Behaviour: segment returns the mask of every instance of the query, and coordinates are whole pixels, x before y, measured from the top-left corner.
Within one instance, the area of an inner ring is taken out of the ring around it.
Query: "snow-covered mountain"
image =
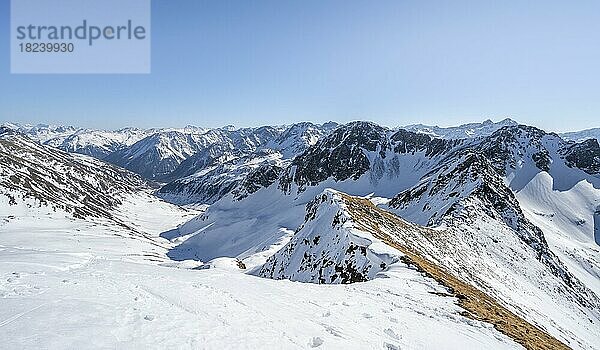
[[[169,230],[188,218],[190,213],[149,196],[147,185],[139,176],[86,156],[70,154],[37,142],[13,130],[0,129],[0,191],[0,301],[0,334],[5,348],[152,348],[156,347],[249,348],[388,348],[415,347],[463,349],[481,346],[503,349],[518,349],[518,343],[482,320],[470,318],[457,304],[458,297],[447,294],[447,288],[404,263],[391,264],[381,277],[350,288],[323,289],[319,287],[244,275],[237,265],[230,266],[225,258],[208,263],[171,262],[164,253],[177,244],[160,237],[169,235]],[[247,178],[266,184],[272,181],[257,172]],[[549,338],[539,338],[552,344],[559,344]],[[399,254],[389,247],[391,254]]]
[[[64,151],[89,155],[102,160],[112,153],[124,148],[130,146],[141,139],[155,133],[152,129],[148,130],[135,128],[125,128],[114,131],[110,131],[86,129],[78,130],[67,136],[60,136],[52,138],[44,142],[44,144],[56,147]]]
[[[128,147],[112,153],[105,158],[106,161],[122,167],[137,173],[149,179],[156,179],[170,174],[184,160],[199,151],[201,143],[205,140],[200,135],[194,134],[188,134],[177,131],[166,131],[156,133],[141,140]]]
[[[514,126],[518,124],[517,122],[509,118],[496,122],[488,119],[481,123],[471,123],[450,127],[443,127],[420,124],[414,124],[401,127],[402,129],[428,135],[435,138],[452,139],[474,138],[488,136],[505,126]]]
[[[255,182],[275,181],[284,167],[288,165],[295,156],[300,154],[320,139],[329,134],[337,127],[336,123],[327,123],[320,125],[305,122],[292,125],[282,130],[260,128],[255,130],[247,129],[232,132],[221,140],[200,151],[182,162],[178,168],[170,174],[169,178],[174,180],[161,188],[157,195],[173,203],[184,204],[200,202],[210,204],[232,191],[238,197],[253,191]],[[254,137],[253,141],[250,136]]]
[[[449,271],[442,267],[441,259],[426,257],[433,250],[441,248],[435,237],[441,233],[409,223],[373,205],[369,200],[350,196],[331,190],[326,190],[307,205],[305,221],[287,244],[267,260],[257,273],[263,277],[282,278],[319,283],[350,283],[367,281],[401,264],[413,266],[446,287],[448,295],[460,296],[462,305],[474,319],[484,318],[498,329],[528,348],[544,347],[553,348],[565,348],[561,343],[504,307],[487,294],[456,278],[456,271]],[[505,322],[510,319],[510,325]]]
[[[261,349],[336,348],[359,349],[382,348],[418,348],[472,349],[480,347],[498,349],[521,349],[517,343],[485,322],[467,317],[456,303],[456,298],[447,295],[446,289],[410,266],[398,265],[373,281],[334,288],[261,278],[239,273],[240,269],[214,263],[210,269],[196,269],[197,264],[172,262],[164,254],[170,243],[157,235],[184,221],[189,214],[172,206],[140,196],[124,202],[115,212],[131,220],[130,226],[146,233],[145,237],[133,236],[129,229],[111,223],[69,218],[64,212],[26,210],[16,211],[0,198],[0,305],[2,349],[144,348]]]
[[[160,130],[110,153],[105,159],[141,174],[146,178],[169,181],[155,194],[176,204],[203,204],[202,213],[193,217],[149,195],[149,185],[139,176],[90,157],[66,153],[33,140],[13,126],[0,129],[0,184],[1,210],[30,212],[27,205],[50,206],[61,215],[109,220],[117,235],[157,247],[147,254],[165,267],[114,264],[130,272],[125,278],[105,264],[96,269],[126,295],[137,295],[139,283],[150,275],[159,282],[145,283],[144,294],[151,302],[142,307],[169,313],[179,329],[187,318],[164,311],[174,307],[187,316],[209,311],[227,321],[214,327],[218,333],[235,323],[229,314],[240,313],[239,339],[246,342],[251,332],[267,332],[261,323],[277,321],[276,330],[289,335],[277,345],[297,344],[300,332],[307,346],[347,346],[350,338],[367,347],[416,348],[415,340],[425,347],[524,347],[530,349],[599,349],[600,298],[600,145],[596,139],[569,141],[556,134],[506,120],[448,128],[391,129],[369,122],[354,122],[343,125],[302,123],[285,127]],[[322,305],[348,295],[347,306],[359,301],[368,317],[341,311],[340,316],[379,327],[383,301],[406,320],[422,314],[431,319],[418,323],[425,330],[441,324],[451,331],[447,344],[413,335],[410,330],[387,326],[358,341],[349,322],[335,324],[285,303],[284,298]],[[235,292],[240,289],[257,292],[286,311],[300,329],[311,329],[313,324],[325,325],[325,332],[310,336],[290,327],[270,309],[251,314],[263,300]],[[198,293],[188,282],[205,279],[202,289],[216,305],[187,303],[183,297]],[[147,231],[158,220],[166,220],[157,210],[188,217],[181,225]],[[135,313],[142,323],[149,321],[152,334],[161,335],[154,312]],[[20,229],[8,218],[0,233]],[[210,337],[204,340],[215,347],[232,345]],[[276,280],[352,286],[316,286]],[[195,268],[187,271],[164,271],[164,267]],[[10,293],[12,287],[0,285],[0,293]],[[88,227],[78,239],[88,242]],[[194,329],[210,329],[209,324],[194,325]],[[137,281],[135,287],[125,283],[132,278]],[[135,235],[122,233],[123,229],[139,233]],[[477,338],[478,346],[466,341]],[[24,245],[15,241],[14,250]],[[49,297],[66,297],[50,293]]]
[[[288,126],[271,126],[237,129],[231,125],[220,128],[212,129],[190,126],[182,128],[155,128],[151,129],[125,128],[114,131],[78,128],[71,126],[57,126],[41,124],[35,125],[7,123],[2,124],[5,128],[17,131],[40,143],[56,147],[64,151],[89,155],[109,162],[137,173],[148,179],[170,182],[202,171],[211,166],[215,166],[251,154],[259,149],[271,149],[281,153],[283,158],[288,159],[300,153],[322,136],[332,131],[338,124],[331,122],[320,125],[305,122]]]
[[[41,124],[33,125],[25,124],[3,123],[3,127],[18,131],[37,141],[42,144],[53,146],[68,152],[84,154],[92,156],[99,159],[104,159],[110,154],[128,147],[145,138],[158,133],[177,132],[187,134],[201,134],[207,132],[209,129],[194,126],[187,126],[183,128],[154,128],[146,129],[129,127],[116,130],[109,130],[87,129],[70,126],[61,126]]]
[[[600,140],[600,128],[590,128],[592,129],[580,130],[582,131],[566,132],[558,134],[564,139],[567,140],[575,141],[579,142],[588,139],[593,139]]]
[[[110,209],[120,204],[120,195],[135,193],[149,188],[148,184],[137,175],[90,157],[67,153],[52,147],[39,144],[18,131],[0,128],[0,193],[9,198],[9,203],[16,206],[25,200],[30,200],[42,205],[47,205],[71,213],[76,217],[111,217]]]
[[[242,191],[238,187],[242,181],[246,181],[250,187],[255,182],[251,180],[254,175],[259,180],[264,176],[268,184],[277,179],[286,162],[282,157],[281,153],[269,149],[265,149],[239,158],[229,154],[231,160],[216,159],[195,174],[176,180],[165,185],[157,192],[158,196],[172,203],[183,204],[197,203],[210,204],[235,190]]]
[[[41,124],[31,125],[33,124],[4,123],[0,127],[17,131],[41,143],[44,143],[49,140],[56,138],[65,138],[82,129],[71,126]]]
[[[391,212],[365,208],[353,220],[358,226],[377,219],[371,216],[387,215],[390,233],[407,232],[400,237],[408,250],[444,269],[448,273],[488,294],[515,314],[576,348],[594,348],[596,336],[596,325],[600,320],[598,247],[594,241],[596,211],[600,194],[596,166],[600,160],[596,142],[573,143],[562,140],[559,136],[528,126],[506,126],[485,137],[475,139],[449,140],[403,130],[394,131],[368,122],[356,122],[341,126],[296,157],[279,174],[265,181],[251,195],[239,196],[233,191],[210,206],[204,214],[180,227],[170,238],[187,237],[184,241],[169,253],[172,258],[209,261],[223,257],[235,258],[252,273],[265,277],[294,279],[305,282],[324,283],[356,282],[370,279],[396,259],[370,248],[372,238],[347,232],[342,225],[347,215],[342,212],[343,202],[326,199],[334,208],[319,208],[320,196],[329,187],[345,193],[372,198],[372,202],[414,223],[436,228],[431,232],[420,226],[401,224]],[[552,184],[542,194],[579,202],[577,212],[566,209],[560,214],[543,212],[534,219],[529,213],[538,211],[530,204],[541,202],[527,190],[539,177],[550,178]],[[546,231],[553,219],[559,217],[564,226],[553,232]],[[576,232],[568,246],[556,244]],[[315,212],[323,211],[322,219],[310,220]],[[551,219],[547,224],[542,217]]]
[[[279,136],[281,130],[276,127],[266,127],[237,129],[229,128],[212,129],[205,132],[195,133],[187,133],[176,131],[159,132],[141,140],[129,147],[113,153],[106,157],[107,161],[135,172],[147,178],[162,181],[168,181],[193,174],[208,167],[255,151],[265,144]]]
[[[303,152],[310,146],[315,144],[321,138],[329,134],[340,125],[334,122],[329,122],[319,125],[308,122],[302,122],[287,127],[276,139],[269,142],[265,147],[271,149],[279,151],[284,159],[290,159]]]

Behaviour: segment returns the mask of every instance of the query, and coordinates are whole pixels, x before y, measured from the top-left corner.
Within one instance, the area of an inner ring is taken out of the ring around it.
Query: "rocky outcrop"
[[[600,146],[597,139],[590,139],[577,143],[576,143],[568,147],[564,150],[564,154],[567,166],[581,169],[587,173],[593,175],[600,173]]]
[[[269,258],[263,266],[258,270],[257,274],[262,277],[282,279],[322,284],[345,284],[365,281],[372,278],[394,261],[398,261],[398,257],[374,251],[371,245],[377,240],[373,237],[368,235],[360,235],[352,229],[352,223],[345,209],[341,195],[332,190],[327,190],[322,194],[318,196],[306,206],[305,222],[299,227],[291,240],[275,254]]]
[[[300,188],[315,185],[329,178],[341,181],[348,179],[357,179],[370,169],[370,163],[364,151],[377,152],[384,156],[389,146],[386,137],[387,129],[370,122],[354,122],[343,126],[335,130],[330,136],[313,146],[293,160],[292,164],[295,168],[293,175],[293,180]]]

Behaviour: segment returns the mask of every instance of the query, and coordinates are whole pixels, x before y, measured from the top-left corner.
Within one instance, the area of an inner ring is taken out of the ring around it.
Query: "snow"
[[[557,253],[562,261],[566,263],[570,271],[574,274],[598,295],[600,295],[600,247],[595,241],[594,236],[596,207],[600,204],[600,189],[596,189],[588,182],[583,180],[569,189],[563,190],[554,190],[555,185],[552,177],[547,173],[543,172],[536,175],[529,184],[516,194],[520,204],[527,218],[543,230],[546,239],[553,252]]]
[[[379,279],[375,282],[352,286],[321,286],[263,279],[219,269],[199,270],[183,270],[108,260],[96,260],[63,273],[39,267],[33,271],[21,268],[15,283],[43,286],[45,292],[8,299],[0,312],[0,333],[6,348],[34,349],[39,348],[168,348],[303,349],[321,345],[325,348],[385,348],[386,344],[407,349],[439,348],[450,349],[480,348],[515,349],[520,347],[482,323],[463,318],[451,299],[429,294],[434,289],[420,281],[421,277],[414,271],[406,269],[390,272],[390,279]],[[20,267],[12,262],[9,270],[3,260],[2,272],[15,270]],[[44,273],[43,278],[35,274]]]
[[[337,284],[373,279],[381,271],[391,264],[399,261],[400,252],[384,244],[368,233],[355,228],[347,211],[340,193],[331,189],[327,189],[307,205],[305,220],[288,243],[268,259],[265,264],[253,272],[260,276],[278,279],[287,279],[304,282]]]
[[[263,189],[241,201],[235,201],[230,195],[211,205],[205,213],[189,221],[180,227],[173,234],[172,238],[185,236],[189,238],[169,252],[169,256],[176,260],[197,259],[205,262],[220,257],[235,257],[243,261],[250,268],[265,262],[267,258],[280,248],[287,243],[293,232],[300,224],[304,217],[305,211],[305,204],[313,197],[296,201],[290,196],[283,196],[277,186],[271,186],[268,190]]]
[[[171,203],[181,205],[185,205],[191,203],[212,203],[219,199],[241,183],[251,172],[259,167],[269,164],[274,166],[283,167],[289,164],[289,160],[282,160],[282,154],[276,151],[269,150],[265,150],[260,153],[255,153],[249,156],[239,157],[235,157],[231,160],[224,160],[217,165],[204,167],[203,169],[189,176],[174,181],[157,192],[156,195]]]
[[[408,266],[395,265],[386,272],[384,277],[365,283],[340,286],[316,285],[264,279],[236,272],[233,260],[220,258],[208,263],[209,269],[189,269],[199,265],[191,263],[174,264],[165,255],[170,242],[158,236],[198,213],[183,210],[142,193],[124,199],[118,215],[143,234],[134,232],[106,219],[73,219],[67,213],[21,201],[17,207],[8,205],[6,197],[0,197],[0,334],[5,349],[130,348],[282,349],[321,348],[444,348],[449,349],[482,348],[514,349],[520,347],[487,324],[464,318],[454,299],[433,294],[444,289]]]
[[[332,177],[316,186],[309,186],[300,191],[297,185],[293,184],[289,194],[284,194],[279,187],[277,182],[241,200],[235,200],[231,194],[224,197],[209,207],[205,214],[191,220],[169,235],[169,239],[177,240],[182,243],[170,252],[169,256],[176,260],[196,259],[204,262],[219,257],[235,257],[243,261],[251,268],[264,263],[266,259],[288,242],[291,235],[303,222],[305,213],[305,205],[326,189],[330,188],[354,195],[363,196],[374,193],[378,196],[389,197],[408,187],[416,179],[427,171],[429,163],[422,153],[400,155],[389,152],[383,165],[379,166],[380,172],[367,172],[356,181],[351,179],[336,182]]]
[[[590,128],[592,129],[580,130],[582,131],[567,132],[559,134],[563,139],[572,141],[579,142],[583,141],[587,139],[594,138],[600,141],[600,128]]]
[[[421,349],[426,348],[462,349],[469,348],[515,349],[520,347],[487,324],[464,318],[454,299],[433,294],[443,288],[407,266],[395,266],[386,272],[386,277],[354,285],[317,285],[264,279],[232,271],[230,264],[217,263],[205,270],[175,268],[167,260],[161,247],[169,243],[156,235],[189,214],[160,202],[149,202],[139,205],[127,201],[122,210],[134,221],[140,217],[137,227],[148,229],[149,240],[128,236],[128,231],[107,221],[88,221],[71,219],[64,213],[42,208],[16,213],[2,201],[1,207],[0,242],[0,333],[4,349],[173,348],[236,349],[381,348]]]
[[[494,122],[489,119],[481,123],[470,123],[457,126],[447,127],[432,126],[420,124],[416,124],[399,127],[402,129],[428,135],[435,138],[452,139],[475,138],[488,136],[504,126],[513,126],[519,124],[510,118],[505,119],[497,122]]]
[[[477,285],[529,321],[543,328],[550,334],[564,342],[574,349],[598,349],[600,315],[596,309],[585,309],[573,302],[572,298],[562,285],[560,279],[550,273],[544,265],[538,261],[535,255],[507,226],[499,225],[497,221],[487,218],[484,213],[480,213],[479,217],[471,224],[449,229],[445,244],[453,248],[439,249],[438,259],[447,258],[447,266],[453,266],[452,271],[463,279]],[[477,259],[460,255],[469,254],[477,256]]]
[[[423,152],[396,154],[389,150],[384,155],[363,150],[372,168],[357,180],[336,181],[331,178],[315,186],[298,187],[294,182],[284,193],[278,181],[238,201],[231,193],[210,206],[176,207],[150,195],[149,190],[134,194],[123,194],[113,216],[83,220],[16,195],[17,205],[9,205],[7,197],[0,196],[0,336],[6,348],[386,348],[390,349],[443,348],[520,348],[487,324],[463,317],[455,299],[444,295],[444,287],[398,260],[402,254],[345,221],[344,204],[338,200],[336,190],[367,197],[375,204],[386,207],[390,197],[413,186],[428,185],[438,174],[429,172],[444,159],[426,156]],[[490,216],[479,199],[467,197],[482,180],[476,178],[464,185],[454,178],[437,194],[422,198],[398,212],[415,223],[428,224],[434,216],[457,204],[465,221],[426,230],[415,225],[386,234],[397,237],[459,278],[485,291],[511,310],[576,349],[598,349],[600,311],[574,300],[582,295],[566,289],[563,281],[541,262],[535,251],[506,224],[512,218]],[[516,163],[502,180],[515,194],[526,217],[542,229],[549,246],[574,275],[598,295],[600,291],[600,178],[566,166],[560,155],[561,139],[550,134],[541,140],[552,161],[548,172],[541,171],[530,160],[540,147],[521,135],[510,158]],[[188,126],[183,130],[166,130],[122,152],[136,157],[154,149],[159,159],[176,158],[178,164],[203,144],[215,143],[223,129],[207,130]],[[264,131],[273,139],[266,144],[278,150],[270,160],[278,163],[317,141],[324,134],[309,124],[299,124],[281,137],[283,129]],[[322,285],[260,278],[255,275],[317,283],[315,271],[338,272],[331,265],[312,263],[325,262],[353,263],[370,281],[348,285]],[[237,181],[265,159],[244,160],[240,158],[219,174]],[[497,129],[501,123],[485,122],[442,131],[475,137]],[[240,148],[256,149],[260,144],[249,128],[231,139]],[[77,147],[99,143],[107,137],[75,131],[86,137],[72,141]],[[53,133],[72,132],[67,128],[41,126],[30,129],[46,138]],[[309,203],[320,196],[327,198],[313,212]],[[207,168],[194,176],[198,179],[215,169]],[[80,162],[97,164],[87,157],[77,157]],[[461,187],[456,201],[451,190]],[[84,181],[99,181],[90,174]],[[365,250],[348,251],[355,245]]]

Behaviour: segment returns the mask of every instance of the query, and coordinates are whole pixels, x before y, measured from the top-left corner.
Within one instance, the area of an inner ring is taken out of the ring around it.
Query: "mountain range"
[[[382,301],[391,302],[404,319],[423,314],[432,321],[417,321],[426,329],[440,325],[462,331],[448,335],[441,344],[395,324],[364,338],[388,349],[429,347],[466,348],[471,336],[484,348],[523,347],[530,349],[600,349],[600,150],[598,129],[558,134],[507,119],[449,127],[418,125],[388,127],[365,121],[242,128],[126,129],[107,131],[61,126],[4,124],[0,129],[0,197],[5,198],[0,206],[8,219],[0,229],[0,238],[19,228],[12,223],[18,211],[26,224],[42,217],[37,208],[46,208],[78,222],[100,220],[128,239],[141,240],[155,248],[150,255],[160,266],[187,269],[181,281],[200,276],[217,279],[220,272],[243,286],[272,296],[273,303],[296,310],[283,301],[289,293],[312,290],[312,284],[355,286],[356,300],[366,297],[364,324],[372,317],[378,320],[373,326],[381,328]],[[308,347],[357,347],[350,322],[317,321],[295,310],[301,328],[310,329],[315,322],[326,330],[308,338]],[[153,232],[139,218],[144,210],[180,217],[176,225]],[[248,312],[245,306],[258,300],[239,295],[222,305],[230,312]],[[181,298],[153,284],[161,298],[192,314],[202,309],[172,301]],[[281,332],[291,332],[288,339],[268,347],[293,347],[306,334],[277,325]],[[331,286],[310,296],[321,305],[346,287]],[[233,291],[213,281],[205,290],[216,294]],[[273,320],[273,310],[263,310],[254,319]],[[304,284],[276,284],[273,280],[290,280]],[[228,319],[216,329],[227,329],[232,321]],[[222,310],[208,316],[216,319],[227,312]],[[459,309],[450,312],[445,300]],[[431,305],[444,304],[432,312]],[[425,293],[411,296],[411,290]]]

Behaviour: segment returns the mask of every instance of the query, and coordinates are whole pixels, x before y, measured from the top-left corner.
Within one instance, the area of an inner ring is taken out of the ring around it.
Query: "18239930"
[[[69,53],[74,52],[75,48],[74,43],[68,43],[65,42],[61,43],[20,43],[19,46],[20,52],[29,53]]]

